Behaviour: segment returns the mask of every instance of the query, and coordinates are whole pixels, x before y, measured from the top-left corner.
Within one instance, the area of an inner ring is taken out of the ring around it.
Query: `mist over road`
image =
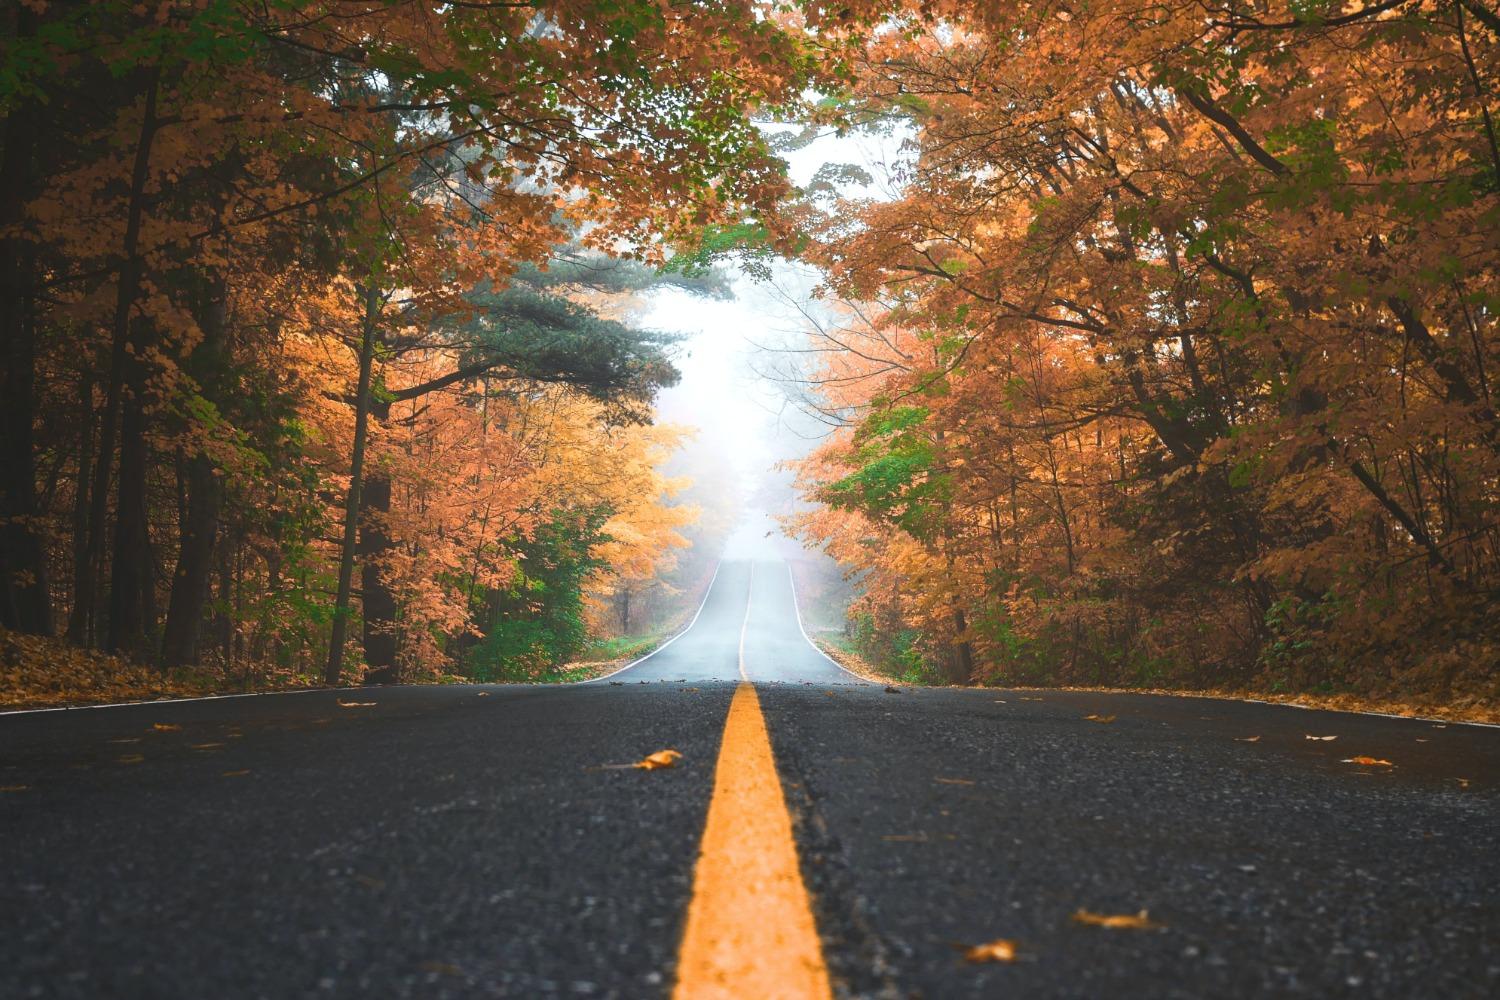
[[[728,794],[715,765],[741,733],[725,727],[732,700],[768,732],[798,870],[831,994],[860,997],[1305,995],[1477,997],[1500,993],[1500,730],[1183,697],[945,689],[888,691],[845,674],[804,640],[785,563],[724,562],[693,626],[657,653],[606,680],[571,686],[446,686],[372,688],[0,716],[0,995],[22,997],[663,997],[674,993],[689,911],[714,889],[696,877],[707,817]],[[1020,955],[1013,964],[968,965],[955,946],[1012,938]],[[1148,911],[1154,929],[1109,929],[1075,922],[1079,909],[1109,916]],[[675,767],[650,772],[625,766],[666,747],[683,754]]]

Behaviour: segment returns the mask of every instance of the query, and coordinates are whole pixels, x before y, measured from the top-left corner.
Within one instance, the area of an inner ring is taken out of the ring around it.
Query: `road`
[[[692,628],[654,655],[607,680],[571,686],[373,688],[0,716],[0,997],[604,997],[769,996],[779,991],[692,978],[716,940],[749,941],[773,932],[783,944],[739,956],[773,970],[781,950],[812,949],[800,970],[839,997],[1490,996],[1500,995],[1500,730],[1204,699],[1052,692],[902,688],[895,694],[844,673],[803,640],[784,563],[723,564]],[[960,948],[1002,937],[1016,941],[1016,962],[967,964]],[[812,920],[766,915],[759,886],[773,880]],[[1148,911],[1148,929],[1097,927],[1073,920],[1080,909],[1112,916]],[[666,747],[682,753],[674,767],[653,771],[624,767]],[[775,755],[756,765],[756,738],[766,732]],[[1365,755],[1393,766],[1343,763]]]

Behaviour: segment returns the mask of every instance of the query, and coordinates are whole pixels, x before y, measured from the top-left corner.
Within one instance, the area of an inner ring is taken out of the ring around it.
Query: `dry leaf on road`
[[[373,701],[366,702],[346,701],[342,699],[337,699],[338,706],[342,708],[371,707],[375,706],[377,703]]]
[[[1367,766],[1374,766],[1393,767],[1394,765],[1389,760],[1379,759],[1365,755],[1361,755],[1346,759],[1341,762]]]
[[[1317,736],[1308,734],[1304,736],[1306,740],[1317,741],[1331,741],[1337,739],[1336,735]]]
[[[1144,909],[1135,914],[1105,915],[1081,908],[1072,915],[1072,920],[1077,923],[1113,929],[1156,929],[1164,926],[1149,919],[1148,911]]]
[[[127,754],[118,758],[118,763],[129,764],[135,764],[144,761],[144,755],[140,754]]]
[[[681,753],[674,749],[665,749],[651,754],[632,766],[637,769],[650,770],[669,768],[675,766],[676,761],[682,757]]]
[[[1085,717],[1085,720],[1104,724],[1111,723],[1116,720],[1116,715],[1109,715],[1091,714]]]
[[[965,960],[972,963],[1001,962],[1006,964],[1017,960],[1017,949],[1016,942],[1006,939],[998,939],[987,943],[969,947],[964,954]]]
[[[153,730],[160,732],[173,732],[181,730],[181,726],[177,724],[154,723]]]
[[[1235,738],[1235,741],[1242,742],[1250,742],[1252,743],[1257,742],[1262,738],[1258,735],[1242,738]]]

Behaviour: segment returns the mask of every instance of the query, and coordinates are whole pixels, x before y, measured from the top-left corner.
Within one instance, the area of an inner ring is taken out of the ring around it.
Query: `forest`
[[[677,380],[672,337],[632,321],[632,303],[662,287],[722,297],[736,268],[755,276],[793,260],[823,276],[788,393],[827,433],[794,467],[803,500],[787,530],[834,558],[855,583],[846,642],[877,668],[913,681],[1442,692],[1500,699],[1500,139],[1500,17],[1485,0],[850,0],[846,2],[506,0],[428,4],[405,0],[21,0],[5,12],[0,98],[0,313],[4,344],[0,431],[0,617],[8,672],[19,649],[93,650],[123,670],[208,671],[265,682],[549,679],[596,641],[667,624],[711,572],[722,491],[696,490],[672,465],[686,430],[654,420],[655,394]],[[833,163],[794,186],[784,157],[818,140],[862,134],[901,150],[880,197],[861,166]]]

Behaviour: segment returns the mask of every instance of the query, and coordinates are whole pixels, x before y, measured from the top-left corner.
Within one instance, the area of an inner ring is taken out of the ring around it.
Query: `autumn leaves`
[[[815,237],[808,256],[825,266],[844,309],[812,337],[822,362],[807,372],[821,418],[845,427],[800,467],[807,496],[822,505],[801,517],[803,533],[867,575],[855,622],[862,653],[882,666],[951,681],[976,677],[1168,686],[1246,681],[1286,691],[1330,687],[1489,692],[1500,645],[1494,601],[1500,551],[1493,485],[1500,467],[1494,400],[1499,399],[1500,154],[1491,138],[1500,34],[1451,5],[1375,4],[1328,23],[1276,1],[1224,21],[1129,0],[1104,0],[1062,16],[1054,6],[981,3],[903,6],[896,30],[861,39],[851,109],[908,127],[913,158],[898,198],[807,209]]]

